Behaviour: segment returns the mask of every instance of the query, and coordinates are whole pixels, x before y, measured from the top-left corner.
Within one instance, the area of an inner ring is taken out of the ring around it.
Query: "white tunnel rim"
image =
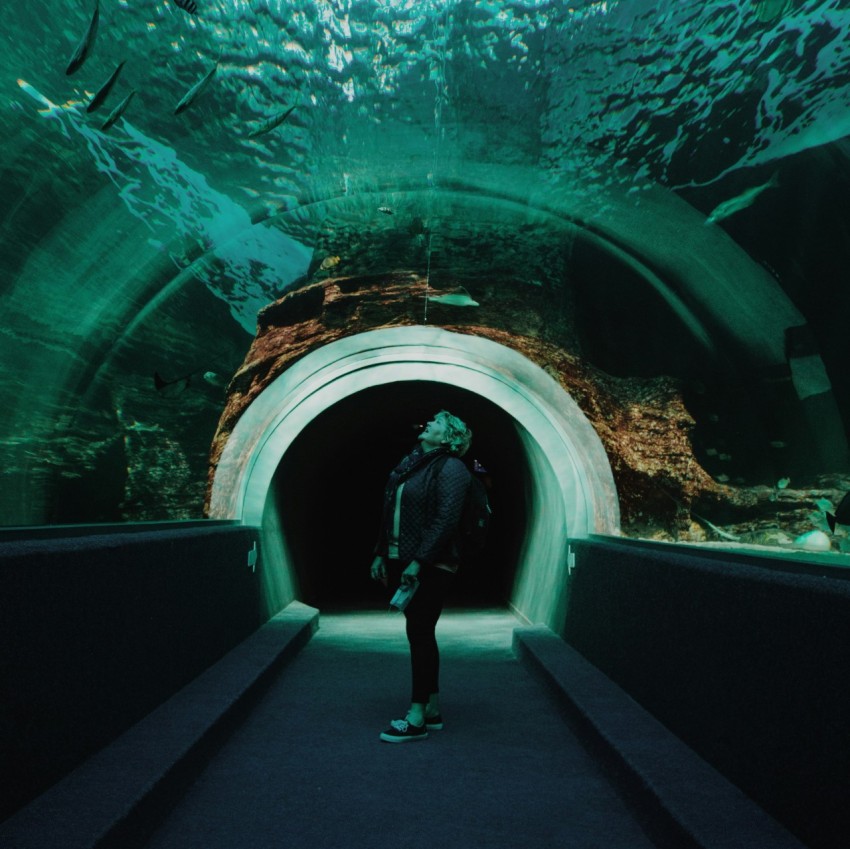
[[[276,468],[296,437],[320,414],[343,399],[368,388],[398,382],[419,380],[450,385],[484,396],[509,415],[540,448],[561,488],[558,510],[562,532],[574,538],[594,533],[619,534],[619,512],[616,490],[608,459],[597,433],[568,393],[546,372],[517,351],[488,339],[426,326],[409,326],[374,330],[345,337],[308,354],[273,381],[244,412],[228,438],[213,479],[210,506],[210,518],[238,520],[247,525],[261,525],[267,496]]]

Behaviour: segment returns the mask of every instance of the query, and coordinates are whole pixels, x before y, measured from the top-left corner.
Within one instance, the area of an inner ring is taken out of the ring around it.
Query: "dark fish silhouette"
[[[847,493],[843,498],[834,514],[826,511],[826,519],[832,533],[834,533],[836,524],[850,525],[850,493]]]
[[[86,108],[87,113],[93,112],[101,106],[105,101],[111,90],[118,78],[126,61],[122,61],[109,78],[96,93]]]
[[[95,7],[88,29],[78,45],[72,57],[66,70],[66,75],[72,75],[82,66],[93,47],[97,32],[99,19],[99,0],[96,0]]]
[[[175,3],[179,8],[183,9],[190,14],[195,14],[197,11],[197,3],[192,0],[174,0]]]
[[[202,371],[200,368],[173,379],[166,379],[156,370],[153,375],[154,384],[157,391],[165,397],[175,397],[183,392],[192,385],[193,378],[200,374],[205,383],[218,389],[222,389],[227,385],[227,381],[214,371]]]
[[[215,64],[200,81],[195,84],[180,100],[174,110],[175,115],[180,113],[191,106],[207,87],[215,74],[218,66],[218,61]]]
[[[266,120],[259,126],[248,134],[248,138],[255,138],[268,132],[274,129],[284,122],[295,109],[297,104],[295,104],[283,112]]]
[[[761,185],[746,190],[739,195],[718,205],[709,215],[704,223],[708,225],[724,219],[752,205],[758,196],[767,189],[774,188],[779,185],[778,172],[773,174],[769,181]]]
[[[172,397],[181,393],[189,387],[194,372],[188,374],[171,380],[167,380],[161,376],[159,372],[155,370],[154,375],[154,384],[157,391],[167,397]]]
[[[110,114],[102,125],[101,127],[101,131],[107,131],[122,115],[126,109],[136,92],[133,89],[124,99]]]

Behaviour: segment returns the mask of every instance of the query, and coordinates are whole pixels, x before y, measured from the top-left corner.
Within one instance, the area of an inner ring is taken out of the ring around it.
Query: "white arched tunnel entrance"
[[[288,452],[298,450],[297,441],[322,417],[361,394],[374,404],[375,388],[408,385],[441,386],[482,398],[509,419],[515,436],[511,448],[524,454],[524,520],[506,602],[531,621],[553,623],[562,613],[567,564],[566,538],[619,532],[619,512],[616,491],[607,456],[589,421],[562,387],[544,371],[514,350],[486,339],[422,325],[369,331],[330,343],[302,358],[268,386],[242,415],[228,440],[215,473],[210,502],[210,516],[264,526],[263,559],[267,592],[283,601],[299,596],[292,553],[284,525],[270,508],[276,474]],[[342,509],[335,501],[334,480],[324,480],[329,534],[333,533],[335,511]],[[345,439],[349,422],[348,414],[323,431],[325,442]],[[365,411],[378,430],[388,410],[377,405]],[[281,481],[283,488],[301,486],[295,478]],[[323,453],[322,445],[313,444],[310,450]]]

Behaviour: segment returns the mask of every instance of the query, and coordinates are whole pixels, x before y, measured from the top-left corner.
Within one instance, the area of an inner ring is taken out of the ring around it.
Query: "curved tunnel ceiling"
[[[0,116],[5,139],[0,200],[3,340],[0,350],[0,458],[13,483],[2,500],[6,524],[53,521],[57,491],[77,493],[75,477],[115,466],[126,505],[156,486],[137,468],[120,469],[120,442],[143,442],[147,465],[173,464],[194,492],[204,486],[158,416],[208,422],[253,333],[257,309],[318,275],[409,267],[432,272],[434,286],[451,285],[460,269],[479,278],[508,273],[527,286],[569,289],[576,285],[569,257],[579,244],[590,244],[667,304],[672,363],[677,359],[675,335],[682,332],[719,364],[770,381],[790,373],[797,399],[837,397],[817,408],[831,435],[847,428],[850,386],[845,377],[847,295],[829,289],[829,279],[847,266],[847,134],[850,13],[837,2],[721,2],[702,7],[672,2],[363,2],[206,2],[191,16],[168,0],[145,5],[101,0],[98,35],[82,68],[66,76],[67,62],[91,18],[94,2],[43,1],[11,9],[0,87],[12,107]],[[193,374],[196,395],[148,401],[154,370],[176,379]],[[127,61],[106,107],[88,114],[84,107],[116,66]],[[215,65],[211,84],[190,108],[175,116],[179,99]],[[114,127],[100,129],[108,113],[133,89],[137,94]],[[264,131],[264,123],[295,107],[279,126]],[[606,278],[582,283],[622,292]],[[105,446],[96,459],[86,452],[99,439]],[[847,458],[825,448],[840,468]]]

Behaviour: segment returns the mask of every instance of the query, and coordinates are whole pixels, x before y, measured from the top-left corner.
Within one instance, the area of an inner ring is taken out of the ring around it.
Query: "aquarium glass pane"
[[[583,2],[452,0],[32,0],[5,9],[0,71],[0,438],[2,524],[19,525],[199,518],[203,515],[210,451],[229,384],[250,349],[260,309],[293,291],[330,279],[408,270],[424,276],[435,303],[469,312],[499,302],[502,330],[547,341],[618,386],[626,426],[603,437],[623,498],[626,535],[732,545],[806,546],[838,554],[848,547],[841,520],[829,525],[850,482],[846,441],[850,414],[850,294],[850,7],[838,0],[762,0]],[[687,447],[641,470],[634,441],[670,439],[634,423],[658,412],[662,384],[679,398]],[[698,469],[687,484],[682,450]],[[622,463],[642,479],[633,492]],[[442,321],[425,306],[417,322]]]

